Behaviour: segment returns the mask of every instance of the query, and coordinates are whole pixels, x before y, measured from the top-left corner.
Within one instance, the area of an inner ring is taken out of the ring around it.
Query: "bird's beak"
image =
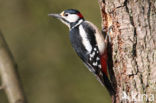
[[[48,14],[48,16],[51,16],[58,19],[62,19],[62,16],[59,14]]]

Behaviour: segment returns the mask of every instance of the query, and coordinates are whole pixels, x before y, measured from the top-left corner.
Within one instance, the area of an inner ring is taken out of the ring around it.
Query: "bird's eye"
[[[68,16],[68,14],[64,14],[64,16]]]

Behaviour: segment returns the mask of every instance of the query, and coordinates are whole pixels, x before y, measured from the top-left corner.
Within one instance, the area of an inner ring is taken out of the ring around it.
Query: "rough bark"
[[[113,98],[113,102],[118,103],[122,102],[123,103],[129,103],[133,102],[137,103],[150,102],[156,102],[155,96],[156,92],[156,1],[154,0],[99,0],[101,10],[102,18],[102,26],[104,34],[109,32],[111,37],[111,41],[108,47],[108,53],[109,57],[108,64],[110,76],[112,83],[116,92],[115,98]]]
[[[2,82],[2,86],[0,88],[1,90],[5,90],[7,96],[9,101],[9,103],[26,103],[26,101],[24,97],[23,91],[20,84],[18,76],[16,69],[16,65],[9,49],[2,34],[0,32],[0,74]]]

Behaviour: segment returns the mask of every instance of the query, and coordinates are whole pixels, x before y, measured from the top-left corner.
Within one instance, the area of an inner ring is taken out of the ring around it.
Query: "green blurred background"
[[[65,9],[75,8],[81,11],[81,12],[87,20],[91,21],[95,24],[100,28],[101,21],[98,3],[97,0],[93,0],[91,3],[91,0],[0,0],[0,29],[4,36],[11,50],[18,65],[18,70],[20,74],[21,80],[29,103],[110,103],[110,98],[107,92],[96,79],[87,69],[75,53],[72,48],[69,39],[68,28],[63,24],[59,21],[48,16],[49,13],[59,13]],[[0,91],[0,103],[8,103],[7,97],[3,91]]]

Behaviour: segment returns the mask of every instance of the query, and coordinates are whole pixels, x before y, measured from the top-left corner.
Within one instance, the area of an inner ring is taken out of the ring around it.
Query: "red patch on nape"
[[[82,14],[80,13],[76,14],[81,18],[83,18]]]
[[[102,70],[106,76],[108,76],[107,69],[107,52],[105,52],[105,53],[101,55],[100,62],[101,62]]]

